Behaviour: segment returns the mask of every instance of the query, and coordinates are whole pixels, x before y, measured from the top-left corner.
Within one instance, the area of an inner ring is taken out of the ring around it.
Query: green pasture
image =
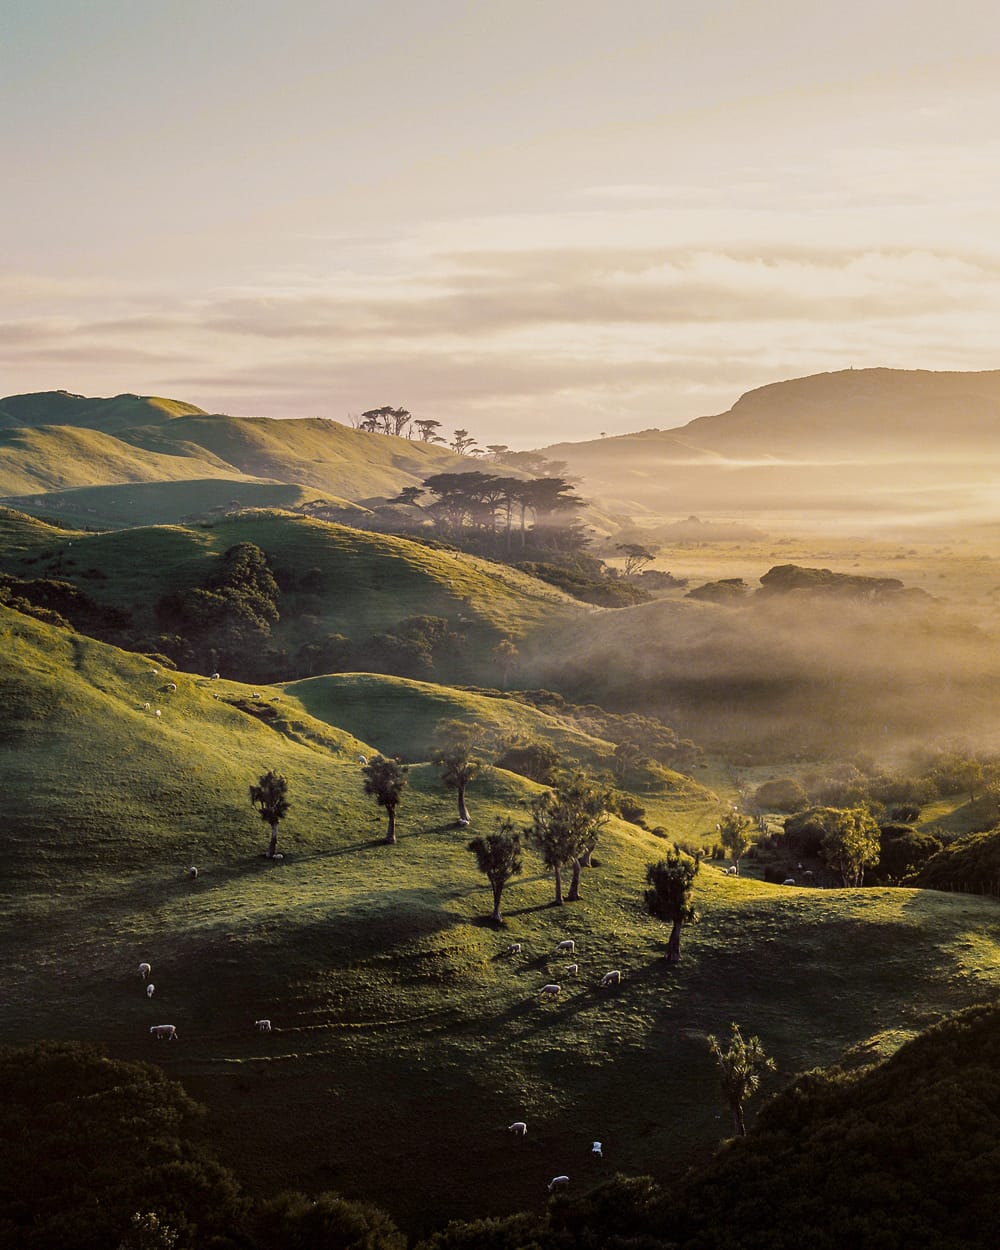
[[[664,840],[616,820],[605,830],[579,903],[553,908],[551,883],[533,852],[505,896],[503,932],[489,926],[490,895],[464,843],[503,815],[525,822],[533,784],[494,769],[471,787],[472,831],[456,826],[454,799],[428,764],[415,764],[399,815],[397,846],[383,845],[384,814],[363,796],[357,754],[390,747],[376,733],[413,715],[426,689],[404,684],[398,709],[360,733],[360,677],[353,711],[338,725],[331,685],[314,715],[299,689],[248,688],[159,669],[148,661],[5,611],[0,614],[7,853],[0,920],[6,967],[2,1041],[74,1037],[103,1043],[115,1056],[156,1059],[209,1107],[208,1131],[254,1190],[333,1188],[383,1204],[413,1231],[459,1216],[542,1206],[550,1176],[566,1171],[581,1188],[620,1172],[668,1176],[705,1153],[728,1131],[704,1037],[735,1019],[760,1036],[781,1067],[770,1088],[814,1064],[883,1052],[948,1011],[995,993],[1000,983],[1000,913],[990,900],[909,890],[815,891],[734,879],[704,865],[695,890],[701,921],[686,930],[678,968],[664,963],[666,932],[641,909],[644,864],[664,854]],[[280,863],[263,858],[267,830],[247,802],[247,785],[269,766],[287,774],[293,806],[279,834]],[[278,715],[266,724],[226,700],[272,705]],[[576,939],[577,976],[553,947],[565,936]],[[150,1024],[176,1023],[180,1042],[153,1042]],[[152,963],[155,996],[147,1000],[136,970],[141,959]],[[622,987],[601,992],[597,981],[611,967],[623,971]],[[530,1127],[523,1142],[506,1134],[505,1125],[523,1117]],[[537,991],[549,980],[563,985],[559,999],[542,1002]],[[589,1157],[594,1137],[606,1143],[603,1162]],[[254,1032],[258,1018],[272,1019],[272,1034]]]

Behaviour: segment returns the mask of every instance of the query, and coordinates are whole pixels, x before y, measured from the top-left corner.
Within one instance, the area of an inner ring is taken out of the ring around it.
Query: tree
[[[512,640],[507,637],[499,641],[491,652],[491,657],[501,670],[502,678],[502,688],[506,689],[520,657],[520,652]]]
[[[284,818],[290,806],[287,796],[287,779],[282,775],[271,770],[260,776],[258,783],[249,787],[249,796],[251,804],[256,807],[262,820],[270,826],[271,837],[267,853],[267,858],[273,858],[276,850],[279,822]]]
[[[365,777],[364,784],[364,794],[375,798],[378,806],[385,808],[388,816],[388,825],[385,843],[392,844],[396,843],[395,828],[395,814],[408,780],[408,768],[395,760],[377,755],[363,766],[362,771]]]
[[[436,742],[432,754],[432,761],[442,769],[442,780],[447,788],[457,790],[459,822],[468,824],[470,819],[465,800],[466,787],[480,771],[482,764],[472,753],[487,735],[481,726],[454,719],[439,722],[435,732]]]
[[[545,864],[555,875],[555,904],[562,905],[562,871],[572,864],[573,876],[567,902],[579,899],[580,871],[595,846],[599,831],[607,819],[610,797],[608,791],[582,770],[561,778],[553,789],[537,796],[532,803],[532,826],[528,832],[533,843],[541,854]]]
[[[464,454],[468,449],[476,444],[477,440],[469,435],[468,431],[464,429],[456,429],[453,434],[452,442],[448,445],[458,454]]]
[[[485,837],[478,837],[468,842],[467,849],[476,856],[478,868],[488,879],[493,889],[494,908],[492,919],[497,926],[504,922],[500,911],[502,893],[507,882],[522,871],[521,848],[520,836],[509,819],[498,819],[496,832]]]
[[[414,423],[420,432],[420,442],[441,442],[445,441],[435,432],[443,425],[440,421],[428,419],[417,419]]]
[[[743,1106],[746,1100],[756,1092],[760,1084],[761,1075],[776,1068],[774,1060],[767,1056],[758,1037],[744,1038],[738,1025],[732,1021],[728,1049],[723,1050],[719,1039],[710,1034],[707,1038],[711,1052],[716,1060],[722,1092],[731,1112],[735,1131],[740,1136],[746,1136]]]
[[[504,751],[495,761],[496,766],[519,774],[547,786],[553,785],[562,759],[558,752],[550,742],[515,734],[504,745]]]
[[[740,860],[752,846],[751,831],[754,825],[751,819],[734,808],[724,815],[718,826],[722,844],[730,856],[738,874]]]
[[[408,1241],[386,1212],[368,1203],[345,1199],[336,1193],[322,1192],[314,1198],[298,1192],[285,1192],[267,1200],[258,1207],[253,1220],[257,1237],[255,1244],[274,1250],[404,1250]]]
[[[823,838],[821,852],[826,863],[834,871],[839,873],[845,887],[860,887],[863,883],[865,868],[876,864],[880,856],[880,839],[878,826],[870,811],[864,806],[841,810]]]
[[[616,549],[624,554],[624,562],[623,576],[628,577],[638,572],[656,558],[657,550],[651,550],[637,543],[617,544]]]
[[[697,861],[675,850],[663,860],[647,865],[646,878],[648,887],[643,896],[644,906],[650,915],[672,926],[666,954],[667,963],[674,964],[680,961],[680,938],[683,924],[694,922],[697,917],[691,898],[694,882],[700,867]]]

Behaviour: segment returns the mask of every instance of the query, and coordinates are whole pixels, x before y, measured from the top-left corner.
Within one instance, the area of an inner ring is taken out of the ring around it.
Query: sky
[[[1000,368],[1000,9],[991,2],[731,0],[4,0],[0,7],[0,395],[59,388],[87,395],[156,394],[239,415],[337,418],[390,404],[491,442],[522,448],[678,424],[729,408],[742,392],[781,379],[854,366],[972,370]]]

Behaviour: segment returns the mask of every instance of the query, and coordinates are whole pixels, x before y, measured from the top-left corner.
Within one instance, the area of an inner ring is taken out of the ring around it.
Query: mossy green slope
[[[244,474],[206,451],[188,448],[188,454],[180,454],[177,447],[164,453],[132,446],[102,431],[68,426],[16,426],[0,430],[0,495],[7,497],[42,494],[77,487],[111,483],[177,481],[198,478],[242,479]]]
[[[180,442],[195,446],[248,475],[301,484],[354,500],[397,494],[405,485],[419,485],[425,477],[438,472],[468,470],[470,461],[436,445],[355,430],[325,419],[298,419],[242,418],[223,416],[193,416],[131,432],[125,436],[139,447],[168,452]]]
[[[179,416],[203,415],[202,409],[182,401],[127,393],[109,398],[86,397],[63,391],[52,391],[15,395],[0,399],[0,416],[6,417],[10,425],[41,426],[77,426],[113,433],[122,429],[158,422]]]
[[[9,496],[6,501],[8,507],[38,515],[58,517],[60,523],[84,528],[117,529],[149,525],[182,524],[245,508],[295,510],[307,503],[316,503],[362,517],[368,510],[347,500],[293,484],[263,482],[232,476],[227,478],[140,482],[76,488],[26,496]]]
[[[319,570],[323,591],[310,595],[308,609],[328,630],[358,635],[386,629],[412,615],[444,616],[467,632],[482,630],[486,641],[504,635],[519,639],[541,626],[586,613],[586,609],[551,586],[508,567],[462,554],[443,551],[406,540],[284,513],[246,512],[206,527],[159,526],[96,534],[57,530],[14,513],[0,511],[0,569],[21,576],[44,576],[56,567],[59,576],[80,582],[95,598],[132,610],[138,623],[153,628],[155,602],[165,593],[203,584],[218,557],[238,542],[252,542],[265,551],[274,566],[294,571]],[[298,604],[293,594],[284,605],[285,628],[294,630]],[[105,580],[87,581],[88,569],[107,575]]]
[[[578,905],[551,908],[552,886],[533,854],[505,897],[506,933],[484,925],[490,902],[435,769],[415,765],[400,813],[398,846],[382,846],[383,814],[362,795],[355,751],[378,748],[307,715],[279,691],[277,727],[269,727],[215,698],[249,691],[183,674],[152,673],[147,661],[3,611],[3,754],[8,842],[0,930],[6,959],[3,1041],[68,1036],[104,1042],[116,1056],[156,1058],[208,1105],[227,1160],[258,1188],[335,1189],[382,1203],[416,1231],[445,1219],[542,1205],[547,1179],[564,1170],[581,1189],[616,1172],[670,1175],[726,1133],[704,1034],[723,1031],[732,1018],[761,1035],[785,1077],[854,1049],[887,1050],[941,1014],[1000,988],[1000,909],[990,900],[907,890],[819,891],[773,887],[701,869],[696,896],[702,922],[687,929],[678,968],[664,964],[665,931],[641,912],[644,864],[663,854],[664,841],[615,820],[606,830]],[[278,839],[288,854],[281,864],[261,858],[266,831],[247,803],[247,783],[268,766],[289,777],[293,807]],[[487,831],[502,813],[523,821],[533,785],[497,771],[476,784],[474,831]],[[148,1001],[135,969],[142,958],[154,964],[155,997]],[[175,1022],[180,1043],[152,1043],[149,1025]],[[577,976],[553,947],[568,935],[576,939]],[[624,971],[621,989],[602,993],[596,983],[609,967]],[[556,1002],[540,1001],[539,987],[553,979],[564,987]],[[515,1142],[504,1125],[524,1117],[528,1138]],[[588,1154],[594,1137],[606,1142],[603,1162]],[[256,1034],[253,1020],[271,1018],[273,1033]],[[511,939],[524,944],[521,956],[503,954]],[[159,721],[141,706],[155,697]]]

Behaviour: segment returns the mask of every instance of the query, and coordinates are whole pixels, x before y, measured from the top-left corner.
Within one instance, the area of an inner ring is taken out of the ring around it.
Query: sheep
[[[733,876],[738,875],[738,870],[736,865],[733,865],[726,869],[726,875]]]
[[[177,688],[176,683],[170,682],[167,686],[167,690],[171,692],[176,692]]]
[[[555,1177],[554,1177],[547,1187],[551,1194],[555,1188],[568,1186],[570,1178],[566,1175],[560,1175]]]
[[[162,1040],[166,1039],[172,1041],[178,1040],[178,1036],[176,1026],[172,1024],[162,1024],[150,1026],[150,1035],[157,1040]]]
[[[162,714],[160,709],[156,709],[154,713],[155,717],[160,719]]]
[[[220,680],[220,674],[217,672],[213,672],[210,677],[210,680]]]
[[[274,861],[282,861],[284,858],[284,854],[281,852],[275,852],[273,856],[269,857]]]
[[[155,669],[150,670],[150,675],[152,676],[156,676],[160,675],[158,669],[153,668]]]
[[[577,974],[579,970],[579,966],[576,962],[567,966],[566,973],[569,975],[573,975]]]
[[[527,1131],[527,1126],[525,1122],[521,1121],[516,1121],[508,1126],[508,1131],[517,1136],[524,1137]]]
[[[468,827],[471,823],[470,818],[466,817],[460,817],[458,820],[458,825],[461,827]]]
[[[259,1032],[271,1032],[272,1029],[271,1019],[261,1019],[254,1022],[255,1029]]]
[[[551,998],[557,997],[561,993],[561,988],[560,984],[550,983],[542,987],[540,994]]]
[[[258,692],[254,691],[251,695],[251,700],[260,700],[261,696]]]
[[[221,696],[217,693],[213,696],[216,701],[221,700]]]
[[[153,996],[155,989],[155,985],[151,982],[147,983],[145,991],[148,999]]]
[[[198,868],[195,866],[191,866],[188,870],[188,877],[193,880],[198,878],[199,872]]]
[[[620,985],[622,978],[621,970],[611,970],[604,974],[600,982],[600,987],[608,987],[612,985]]]
[[[796,883],[795,878],[789,877],[783,880],[782,885],[787,886],[794,886]]]
[[[591,1154],[599,1158],[603,1158],[602,1145],[601,1141],[594,1141],[591,1150]]]
[[[138,967],[138,972],[145,982],[146,981],[151,972],[151,965],[147,962],[141,962]]]
[[[567,939],[559,942],[555,948],[555,953],[560,953],[564,952],[569,953],[575,953],[575,940],[571,939]]]
[[[358,756],[358,763],[363,766],[367,766],[368,760],[366,756],[362,754]]]
[[[509,955],[522,954],[522,944],[518,942],[509,945],[506,949],[506,954]]]

